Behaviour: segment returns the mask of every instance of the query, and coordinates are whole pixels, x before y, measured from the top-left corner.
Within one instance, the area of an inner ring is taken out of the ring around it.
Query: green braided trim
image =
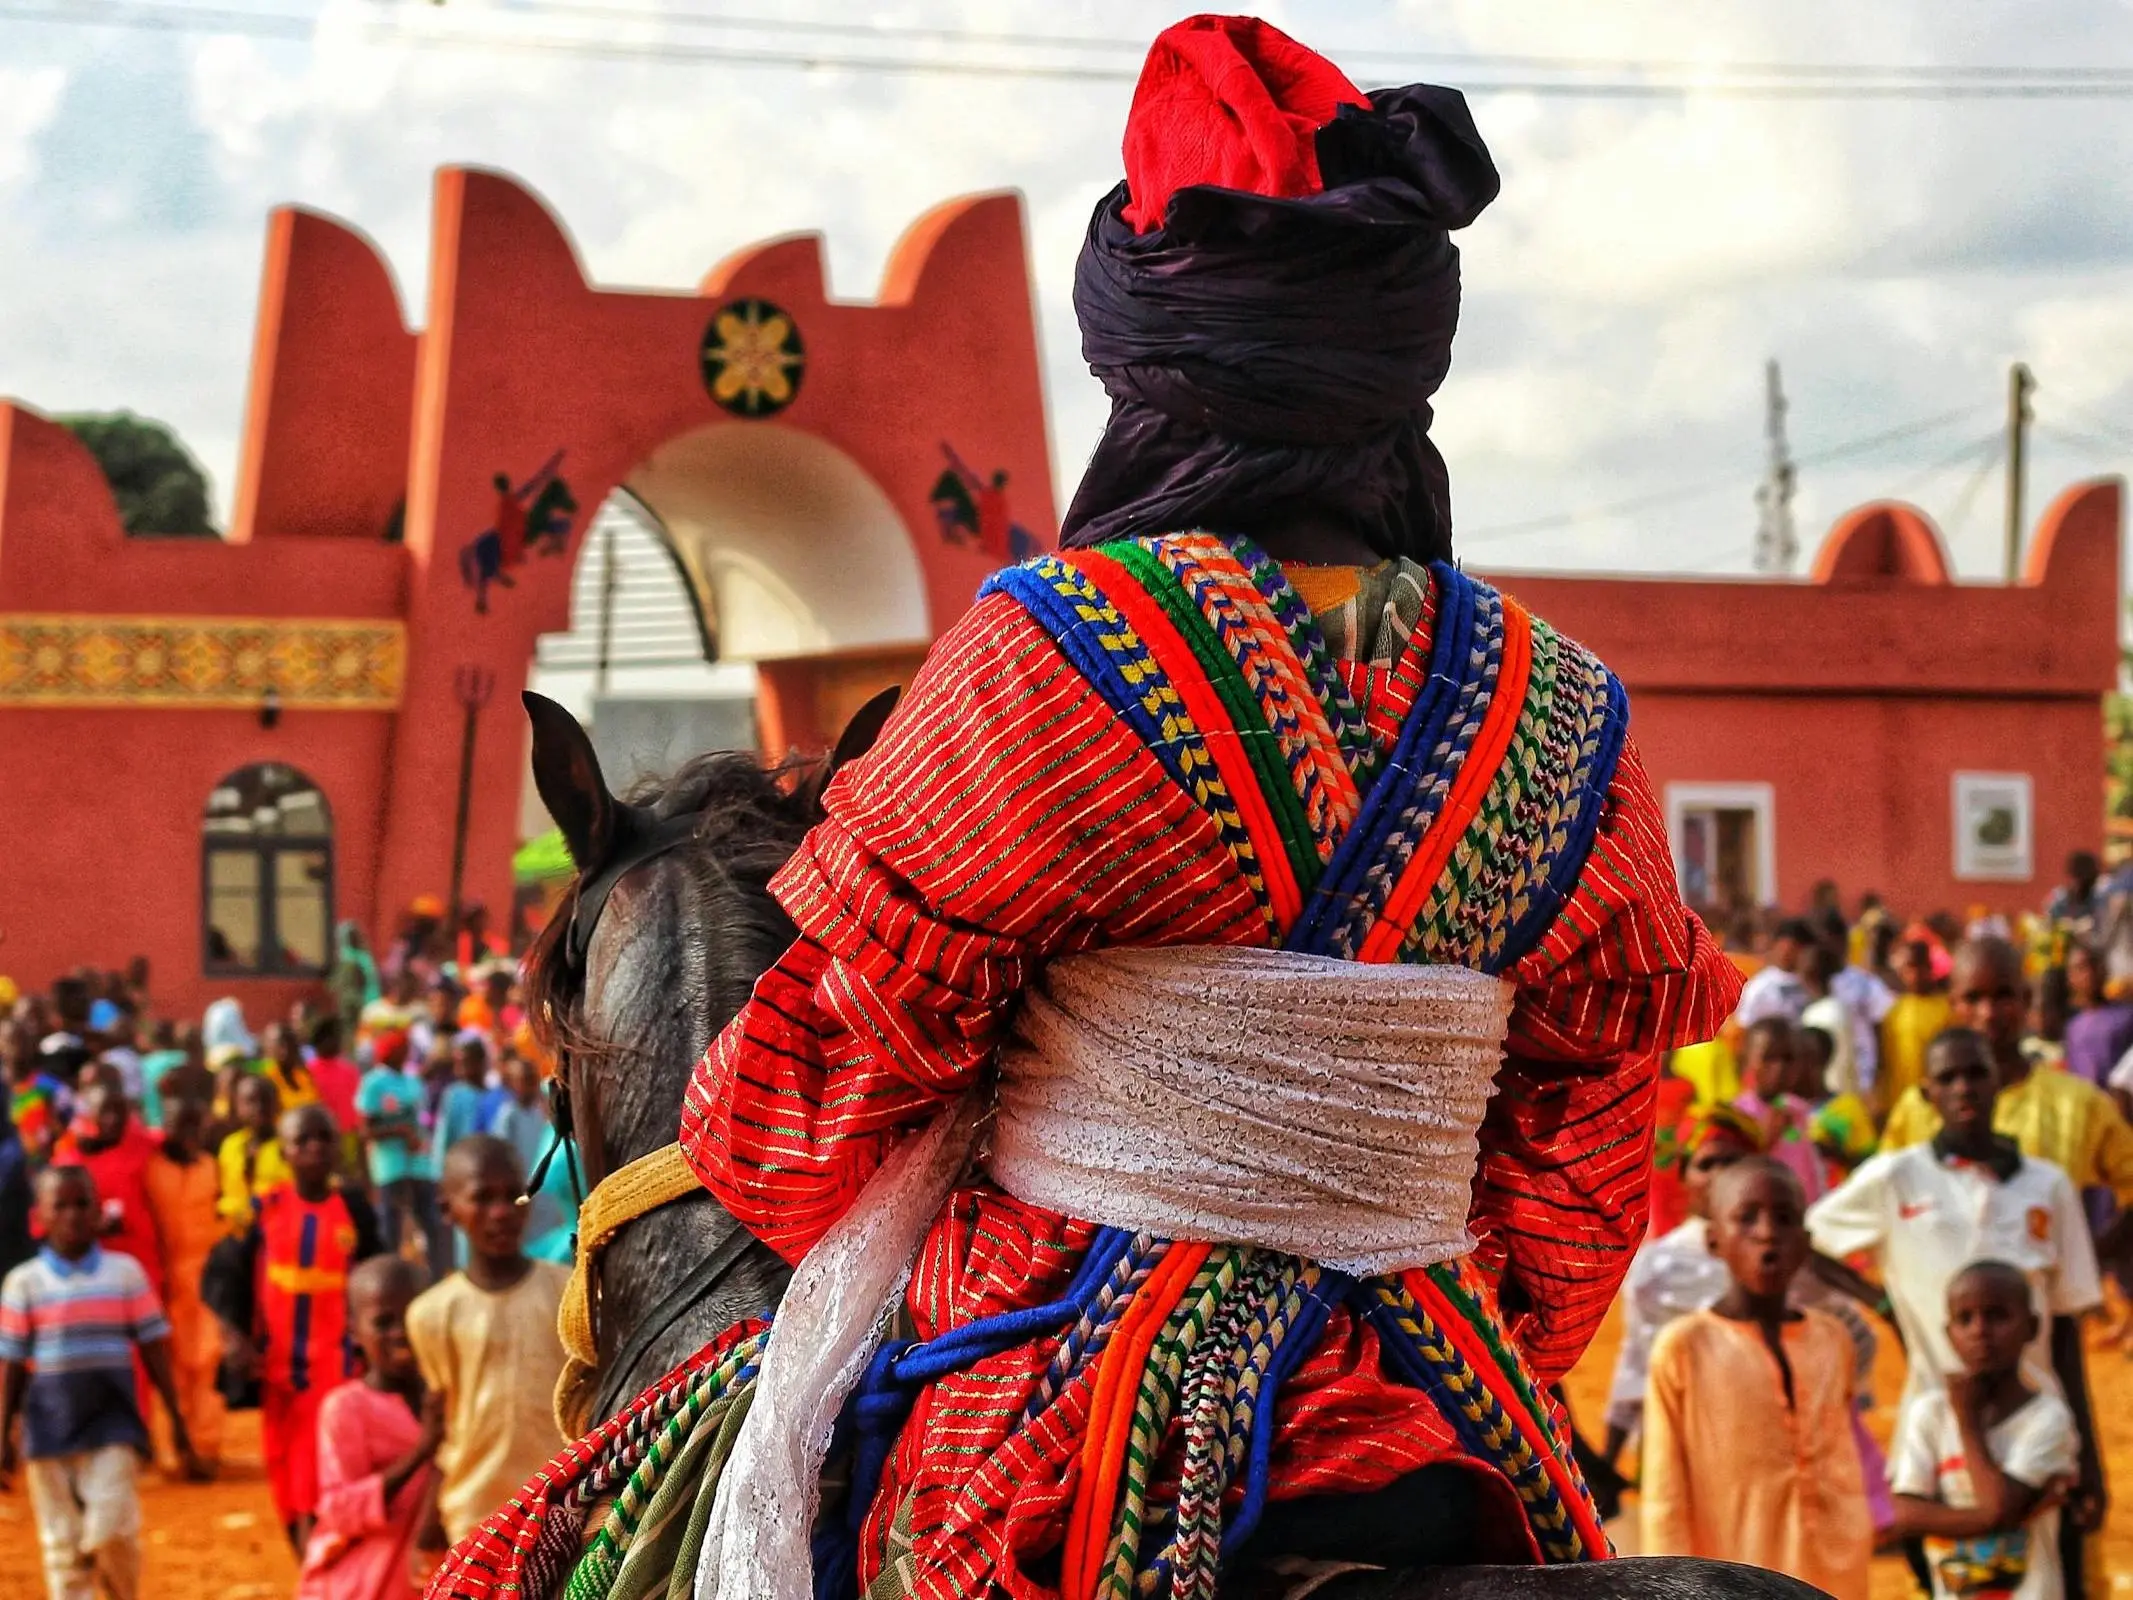
[[[1098,1583],[1098,1600],[1128,1600],[1134,1589],[1148,1486],[1172,1414],[1180,1395],[1186,1363],[1204,1334],[1222,1300],[1231,1292],[1252,1251],[1234,1246],[1212,1252],[1157,1337],[1142,1376],[1127,1445],[1120,1506],[1113,1527],[1113,1554]]]
[[[1425,1269],[1425,1273],[1481,1339],[1513,1385],[1518,1399],[1529,1413],[1541,1437],[1553,1439],[1555,1430],[1526,1364],[1506,1342],[1496,1319],[1488,1315],[1478,1295],[1467,1285],[1457,1263],[1441,1263]]]
[[[1291,1256],[1269,1257],[1273,1271],[1259,1282],[1264,1286],[1245,1303],[1247,1315],[1208,1347],[1211,1359],[1201,1391],[1187,1420],[1185,1460],[1171,1550],[1170,1582],[1173,1600],[1213,1600],[1219,1564],[1223,1517],[1222,1502],[1242,1455],[1263,1376],[1301,1302],[1302,1263]]]
[[[763,1339],[759,1336],[737,1345],[719,1365],[698,1376],[675,1411],[643,1444],[643,1454],[617,1492],[607,1514],[565,1587],[565,1600],[600,1600],[607,1594],[642,1521],[647,1506],[664,1479],[670,1465],[711,1408],[730,1398],[728,1392],[738,1374],[760,1358]]]
[[[1554,1564],[1586,1559],[1584,1543],[1544,1466],[1525,1435],[1495,1395],[1489,1391],[1452,1342],[1396,1279],[1375,1280],[1375,1290],[1430,1362],[1434,1376],[1476,1432],[1520,1498],[1547,1562]]]
[[[1119,562],[1142,588],[1161,605],[1221,699],[1235,735],[1251,761],[1260,790],[1268,805],[1301,893],[1308,894],[1323,871],[1312,828],[1280,744],[1234,658],[1172,572],[1141,543],[1128,540],[1099,546],[1102,553]],[[1203,730],[1203,737],[1218,735],[1220,730]]]

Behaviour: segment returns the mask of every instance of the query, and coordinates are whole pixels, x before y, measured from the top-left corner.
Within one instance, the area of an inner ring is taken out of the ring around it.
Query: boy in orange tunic
[[[1661,1333],[1653,1352],[1646,1403],[1642,1517],[1645,1554],[1703,1556],[1767,1567],[1817,1586],[1839,1600],[1866,1600],[1873,1531],[1861,1464],[1851,1431],[1853,1348],[1841,1324],[1822,1312],[1789,1308],[1786,1293],[1809,1253],[1800,1183],[1788,1167],[1756,1155],[1721,1173],[1713,1187],[1711,1247],[1733,1276],[1733,1285],[1712,1309],[1684,1317]]]
[[[225,1232],[218,1212],[219,1178],[216,1162],[204,1147],[208,1108],[203,1099],[177,1095],[163,1099],[163,1138],[145,1173],[148,1205],[163,1246],[167,1277],[166,1309],[172,1326],[171,1359],[180,1408],[198,1456],[210,1467],[219,1460],[226,1406],[215,1382],[222,1349],[219,1329],[201,1294],[209,1254]]]

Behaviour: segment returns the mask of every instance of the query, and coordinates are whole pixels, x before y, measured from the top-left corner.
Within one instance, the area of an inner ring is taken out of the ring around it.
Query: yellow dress
[[[407,1334],[427,1386],[443,1396],[446,1412],[445,1438],[437,1454],[437,1509],[447,1535],[456,1542],[502,1506],[564,1443],[554,1419],[553,1394],[565,1360],[557,1329],[557,1313],[568,1272],[556,1264],[534,1261],[518,1284],[496,1293],[480,1289],[459,1272],[415,1297],[406,1314]]]
[[[2101,1188],[2112,1190],[2121,1206],[2133,1206],[2133,1132],[2110,1095],[2084,1079],[2059,1069],[2033,1069],[2022,1082],[2000,1092],[1995,1108],[1994,1130],[2015,1142],[2024,1154],[2060,1166],[2078,1189]],[[1927,1142],[1941,1129],[1940,1117],[1914,1085],[1896,1102],[1882,1131],[1880,1147],[1884,1152]]]
[[[1694,1105],[1700,1110],[1723,1104],[1730,1104],[1741,1095],[1743,1085],[1737,1055],[1728,1039],[1723,1035],[1706,1043],[1681,1048],[1674,1051],[1669,1059],[1669,1070],[1676,1076],[1691,1084],[1695,1091]]]

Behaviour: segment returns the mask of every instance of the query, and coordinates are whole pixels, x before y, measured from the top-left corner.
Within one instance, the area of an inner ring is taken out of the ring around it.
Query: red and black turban
[[[1431,398],[1447,373],[1459,298],[1457,251],[1448,238],[1495,198],[1499,178],[1459,93],[1422,85],[1363,94],[1332,64],[1258,19],[1199,15],[1168,29],[1154,44],[1138,85],[1124,143],[1127,179],[1098,206],[1076,271],[1075,296],[1086,358],[1112,398],[1111,418],[1064,522],[1067,546],[1194,528],[1246,532],[1304,513],[1344,521],[1380,553],[1432,560],[1450,554],[1449,490],[1443,461],[1427,437]]]

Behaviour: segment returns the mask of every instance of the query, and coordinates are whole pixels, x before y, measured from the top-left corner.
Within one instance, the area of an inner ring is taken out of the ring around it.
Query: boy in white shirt
[[[1943,1118],[1943,1130],[1929,1143],[1871,1157],[1837,1189],[1810,1207],[1807,1222],[1817,1252],[1841,1260],[1866,1252],[1875,1257],[1909,1355],[1905,1397],[1938,1388],[1964,1369],[1945,1329],[1947,1287],[1960,1269],[1981,1258],[2006,1261],[2028,1280],[2039,1319],[2073,1319],[2101,1304],[2097,1262],[2079,1198],[2061,1168],[2028,1156],[1990,1130],[1996,1080],[1984,1037],[1967,1029],[1948,1029],[1928,1049],[1923,1092]],[[2030,1379],[2048,1387],[2070,1387],[2044,1325],[2024,1353]]]
[[[1908,1354],[1904,1404],[1908,1408],[1923,1394],[1940,1392],[1969,1369],[1951,1341],[1946,1313],[1948,1289],[1962,1269],[1979,1260],[2005,1261],[2029,1286],[2032,1315],[2020,1362],[2023,1377],[2033,1388],[2063,1398],[2075,1419],[2081,1443],[2076,1484],[2069,1500],[2071,1530],[2091,1531],[2100,1524],[2105,1490],[2087,1395],[2078,1318],[2102,1304],[2098,1267],[2084,1210],[2069,1178],[2053,1163],[2025,1156],[1991,1127],[1998,1082],[1987,1039],[1971,1029],[1950,1028],[1928,1046],[1921,1092],[1942,1120],[1942,1129],[1929,1143],[1871,1157],[1840,1187],[1809,1208],[1806,1221],[1814,1247],[1823,1258],[1874,1255]],[[2062,1552],[2069,1570],[2078,1571],[2079,1541],[2070,1531]]]
[[[2034,1387],[2022,1377],[2022,1353],[2037,1331],[2027,1277],[2003,1261],[1978,1261],[1960,1271],[1949,1286],[1947,1332],[1965,1367],[1943,1390],[1918,1394],[1903,1409],[1892,1446],[1890,1473],[1898,1533],[1921,1538],[1936,1600],[1966,1600],[1987,1595],[2015,1600],[2063,1600],[2058,1494],[2075,1479],[2081,1442],[2073,1414],[2061,1399]]]

